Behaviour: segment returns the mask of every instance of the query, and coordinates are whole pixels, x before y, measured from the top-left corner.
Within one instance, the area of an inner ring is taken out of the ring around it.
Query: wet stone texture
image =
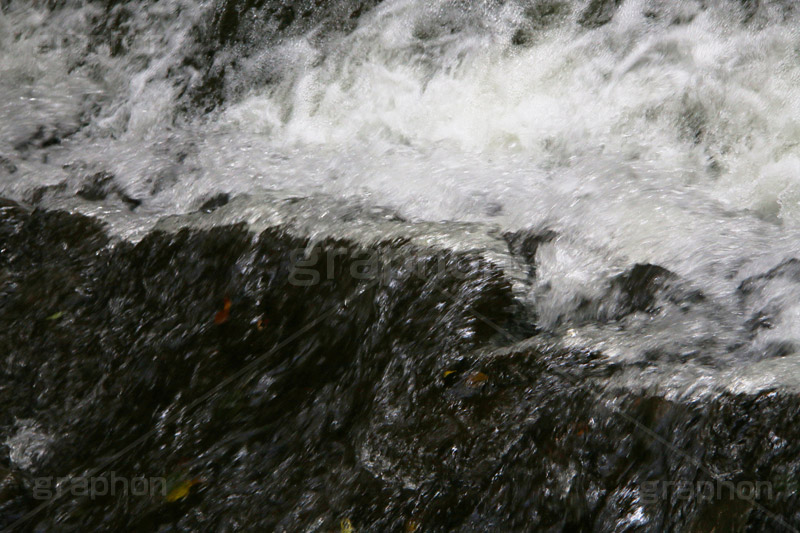
[[[616,370],[601,354],[549,351],[497,331],[521,332],[520,309],[501,270],[479,258],[412,248],[402,240],[382,242],[370,250],[388,265],[389,274],[374,281],[352,275],[354,265],[366,251],[349,242],[329,240],[316,244],[317,251],[339,250],[336,262],[314,265],[316,284],[292,284],[293,250],[308,248],[308,241],[276,227],[257,235],[240,226],[150,234],[138,243],[111,242],[101,226],[85,216],[28,209],[4,200],[0,207],[0,528],[24,531],[340,531],[346,518],[356,531],[781,531],[785,525],[800,527],[797,487],[800,452],[796,423],[800,406],[796,395],[775,391],[754,396],[724,394],[704,402],[683,403],[605,385]],[[169,494],[86,496],[65,492],[29,517],[38,504],[36,481],[48,477],[112,475],[164,477]],[[689,497],[674,485],[710,481],[716,474],[722,482],[761,481],[772,484],[755,497]],[[635,306],[648,299],[632,293],[671,278],[655,266],[644,266],[619,281]],[[439,266],[465,262],[473,267],[461,276]]]

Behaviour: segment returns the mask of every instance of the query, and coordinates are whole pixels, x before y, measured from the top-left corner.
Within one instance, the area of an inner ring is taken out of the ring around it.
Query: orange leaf
[[[489,378],[487,375],[481,372],[476,372],[472,374],[467,378],[467,384],[473,387],[479,386],[488,380]]]
[[[224,297],[224,302],[223,309],[217,312],[214,319],[214,324],[219,325],[225,323],[229,317],[231,306],[231,301],[228,297]]]

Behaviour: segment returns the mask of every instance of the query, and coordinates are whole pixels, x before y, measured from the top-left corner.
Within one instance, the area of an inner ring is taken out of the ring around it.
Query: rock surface
[[[609,531],[773,531],[800,526],[796,481],[800,463],[800,447],[793,421],[800,413],[797,396],[781,390],[751,395],[722,394],[701,402],[669,401],[653,394],[615,388],[611,379],[618,369],[599,354],[548,349],[538,337],[523,340],[514,335],[517,304],[501,269],[472,257],[475,268],[458,277],[437,266],[464,259],[457,254],[408,249],[402,241],[386,241],[369,250],[393,269],[384,279],[358,279],[351,270],[367,250],[345,241],[317,242],[316,251],[339,250],[330,273],[328,263],[304,264],[306,277],[316,271],[319,283],[302,286],[292,283],[293,252],[310,244],[277,227],[255,235],[242,225],[152,233],[136,244],[110,241],[100,225],[84,216],[28,209],[5,200],[0,208],[0,346],[4,355],[0,369],[0,442],[0,526],[7,527],[42,503],[33,494],[37,478],[85,475],[140,475],[197,481],[185,497],[170,502],[163,494],[90,498],[66,493],[17,525],[23,530],[104,529],[170,531],[268,530],[272,531],[333,530],[346,518],[359,530],[484,531],[488,530]],[[714,481],[771,483],[755,498],[712,498],[680,493],[681,484]],[[631,306],[645,308],[653,285],[671,277],[649,265],[619,278],[630,297]],[[14,463],[21,421],[34,420],[43,450],[28,467]],[[416,254],[414,270],[390,259]],[[227,297],[230,310],[220,315]]]

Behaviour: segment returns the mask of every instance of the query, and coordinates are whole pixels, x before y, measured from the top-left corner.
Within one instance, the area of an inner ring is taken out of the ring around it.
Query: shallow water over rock
[[[101,225],[81,215],[27,209],[5,201],[0,222],[3,284],[0,337],[3,354],[0,514],[3,526],[29,530],[224,530],[337,531],[344,521],[363,531],[540,530],[574,531],[771,530],[800,525],[795,479],[800,457],[793,420],[800,409],[797,395],[781,389],[744,395],[721,391],[700,399],[667,399],[653,390],[614,385],[627,366],[600,353],[559,348],[550,335],[525,328],[530,319],[501,269],[475,253],[419,248],[397,239],[366,247],[346,240],[320,239],[313,245],[319,253],[338,249],[334,265],[302,263],[304,276],[315,270],[319,283],[303,285],[289,282],[299,260],[291,251],[307,249],[310,241],[279,225],[256,233],[241,225],[150,233],[136,244],[110,241]],[[170,490],[184,480],[194,480],[187,495],[172,502],[164,493],[88,497],[51,487],[48,501],[43,479],[70,476],[164,478]],[[646,287],[667,279],[657,267],[641,267],[619,282],[635,309],[649,300]],[[353,277],[351,266],[368,252],[390,271],[382,277]],[[758,495],[730,498],[724,483],[763,483]],[[705,482],[720,489],[722,497],[706,497],[687,488]]]

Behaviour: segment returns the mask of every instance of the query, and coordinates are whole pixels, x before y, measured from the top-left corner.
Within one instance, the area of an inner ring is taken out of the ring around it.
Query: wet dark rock
[[[766,347],[763,354],[763,358],[784,357],[797,352],[797,347],[795,343],[788,341],[778,341],[769,343]]]
[[[101,12],[93,16],[93,26],[89,37],[95,47],[102,45],[108,47],[112,56],[117,56],[128,52],[132,35],[132,26],[131,21],[134,7],[128,3],[119,1],[103,1],[105,9]]]
[[[63,139],[75,133],[77,129],[71,126],[55,124],[49,125],[40,125],[29,135],[15,141],[13,146],[16,151],[24,153],[34,149],[41,149],[56,145],[61,143]]]
[[[529,29],[523,28],[518,28],[512,36],[511,43],[516,46],[523,46],[527,45],[532,42],[533,38],[532,34]]]
[[[756,14],[759,8],[760,0],[739,0],[743,11],[743,23],[749,22]]]
[[[556,22],[560,21],[571,9],[569,3],[561,0],[539,0],[526,7],[524,13],[526,18],[531,21],[534,27],[541,28],[549,26]]]
[[[774,321],[775,319],[774,314],[770,313],[766,310],[761,310],[745,322],[745,327],[749,332],[754,333],[761,329],[771,329],[775,327]]]
[[[545,230],[538,232],[527,230],[522,230],[515,232],[506,232],[502,236],[508,245],[509,252],[513,255],[520,257],[523,261],[529,265],[529,278],[535,277],[536,268],[535,261],[536,253],[540,244],[549,242],[556,238],[557,234],[550,230]]]
[[[5,239],[1,242],[5,242],[20,231],[23,223],[28,219],[28,210],[23,207],[19,203],[12,200],[0,197],[0,220],[2,220],[2,226],[0,226],[0,238]],[[10,250],[6,252],[4,248],[4,253],[11,253]]]
[[[611,283],[611,298],[615,300],[617,318],[635,312],[644,312],[653,313],[658,311],[660,302],[686,307],[706,301],[702,291],[689,286],[674,273],[658,265],[646,264],[636,264],[629,270],[612,278]]]
[[[589,3],[580,15],[577,21],[583,26],[589,28],[597,28],[611,21],[618,8],[622,4],[623,0],[589,0]]]
[[[16,173],[18,169],[14,163],[8,158],[4,156],[0,155],[0,168],[7,173],[10,174]]]
[[[179,181],[179,177],[177,169],[173,167],[162,170],[156,173],[151,177],[147,179],[147,182],[150,186],[150,194],[155,196],[161,192],[174,186]]]
[[[132,210],[141,205],[141,200],[130,197],[124,189],[116,183],[114,175],[108,172],[101,171],[93,174],[88,177],[83,185],[77,192],[77,196],[90,201],[101,201],[106,199],[110,194],[114,194]]]
[[[26,199],[30,204],[36,205],[42,202],[45,198],[62,194],[67,190],[67,185],[65,181],[57,184],[38,187],[32,190],[29,194]]]
[[[230,196],[226,193],[219,193],[209,198],[203,202],[199,208],[200,211],[207,212],[212,212],[217,209],[227,204],[230,200]]]
[[[99,172],[89,176],[85,184],[77,193],[78,196],[90,201],[97,201],[104,200],[115,187],[113,175],[107,172]]]
[[[255,235],[242,225],[151,233],[137,243],[109,241],[101,225],[81,215],[28,210],[12,202],[0,201],[0,354],[0,443],[16,432],[14,420],[33,419],[54,440],[40,464],[16,473],[23,481],[7,509],[0,500],[2,526],[38,505],[31,495],[33,477],[84,473],[138,439],[142,441],[102,470],[105,474],[200,478],[186,499],[167,503],[161,495],[88,498],[65,494],[24,524],[21,530],[279,530],[338,529],[343,517],[363,531],[405,530],[413,522],[423,531],[531,530],[588,531],[625,530],[637,516],[637,531],[709,530],[709,524],[727,524],[753,531],[776,530],[780,526],[764,509],[796,527],[800,524],[796,479],[800,469],[800,443],[794,421],[800,414],[800,401],[793,393],[724,394],[699,402],[673,402],[647,393],[605,388],[600,380],[618,371],[601,354],[551,350],[509,339],[475,316],[479,314],[501,329],[513,329],[518,310],[508,281],[497,267],[474,256],[414,247],[402,239],[383,242],[368,250],[345,240],[326,239],[315,246],[322,258],[336,250],[335,262],[318,261],[302,266],[315,283],[297,284],[297,250],[307,250],[309,241],[276,227]],[[677,497],[673,488],[654,494],[647,484],[710,479],[709,470],[733,481],[765,481],[773,484],[752,501]],[[618,282],[641,307],[651,300],[635,295],[673,277],[652,264],[634,267]],[[362,257],[375,256],[387,275],[369,280],[352,275]],[[519,254],[535,255],[535,241],[510,238]],[[226,321],[214,323],[226,297],[232,303]],[[474,265],[456,277],[451,267],[457,263]],[[651,437],[653,433],[685,453],[679,453]]]
[[[532,2],[524,8],[524,24],[516,30],[512,36],[511,43],[516,46],[527,46],[533,44],[536,38],[536,34],[543,29],[553,26],[563,21],[572,10],[568,2],[557,0],[540,0]]]
[[[81,300],[83,295],[75,283],[85,275],[85,269],[92,260],[91,255],[105,246],[108,240],[98,223],[88,218],[59,212],[34,211],[30,214],[20,206],[10,205],[0,209],[1,230],[0,235],[0,268],[3,274],[4,287],[0,295],[0,321],[6,327],[13,327],[7,320],[16,318],[16,312],[43,318]],[[32,283],[25,283],[24,279],[32,279]],[[22,324],[27,328],[31,324]]]
[[[750,333],[752,338],[759,334],[762,330],[774,328],[779,308],[783,299],[781,293],[786,290],[785,283],[795,284],[800,283],[800,261],[796,258],[789,258],[764,273],[749,277],[741,282],[738,288],[741,303],[745,316],[749,316],[745,323],[745,327]],[[773,298],[777,298],[779,302],[772,302]]]
[[[6,529],[10,524],[21,516],[28,502],[23,485],[22,477],[0,462],[0,528]]]
[[[197,25],[194,32],[196,44],[184,60],[185,65],[202,73],[200,80],[187,85],[185,100],[190,108],[208,111],[218,106],[226,97],[235,96],[245,89],[236,83],[238,76],[229,76],[250,56],[268,45],[280,42],[284,39],[304,34],[315,28],[313,39],[324,40],[333,35],[350,33],[357,25],[360,17],[378,4],[382,0],[336,0],[321,2],[314,0],[289,1],[285,0],[217,0],[206,19]],[[280,79],[277,69],[265,64],[260,75],[259,83],[268,84],[276,82]]]
[[[703,103],[685,96],[682,102],[682,110],[678,126],[681,137],[685,140],[694,144],[699,144],[704,141],[709,125],[708,111]]]
[[[753,276],[746,279],[740,284],[739,289],[740,293],[744,296],[749,296],[754,293],[765,288],[768,283],[776,279],[781,278],[800,283],[800,261],[796,258],[790,258],[771,269],[766,273]]]
[[[253,31],[259,28],[271,28],[286,35],[295,35],[303,33],[325,21],[325,31],[349,31],[356,27],[358,18],[368,10],[378,4],[381,0],[360,0],[352,1],[336,0],[322,3],[312,0],[302,0],[298,2],[289,2],[285,0],[219,0],[216,5],[212,26],[216,37],[222,45],[234,41],[243,42],[254,37]]]
[[[131,210],[137,209],[136,208],[141,205],[142,201],[136,198],[134,198],[128,195],[123,191],[118,191],[119,197]]]
[[[673,273],[657,265],[647,264],[636,264],[629,270],[613,278],[611,283],[613,288],[619,291],[621,300],[620,304],[627,312],[644,311],[652,310],[656,300],[657,293],[665,288],[667,284],[676,280],[677,276]]]

